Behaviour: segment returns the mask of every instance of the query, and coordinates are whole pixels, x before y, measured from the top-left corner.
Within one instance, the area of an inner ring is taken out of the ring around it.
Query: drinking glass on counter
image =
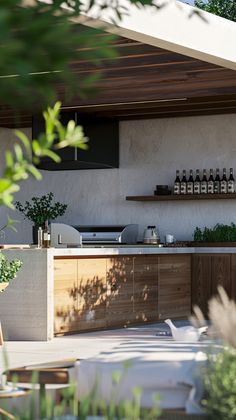
[[[175,242],[176,241],[176,237],[175,239],[174,235],[170,234],[166,234],[165,237],[165,243],[167,244],[171,244]]]

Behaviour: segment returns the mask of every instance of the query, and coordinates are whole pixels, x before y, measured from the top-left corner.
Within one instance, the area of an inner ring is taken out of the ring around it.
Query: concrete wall
[[[236,222],[236,201],[232,200],[212,201],[163,202],[159,204],[154,202],[130,202],[125,200],[126,195],[146,195],[153,194],[156,184],[173,184],[176,169],[228,168],[233,167],[236,174],[236,115],[228,115],[162,119],[156,119],[133,121],[124,121],[120,123],[120,168],[109,170],[94,170],[51,172],[43,171],[43,181],[39,182],[31,180],[22,183],[20,192],[16,194],[16,199],[23,201],[30,198],[34,195],[40,195],[50,191],[54,192],[56,199],[62,202],[68,203],[68,212],[57,221],[72,224],[115,224],[138,223],[140,228],[140,239],[147,224],[156,224],[162,238],[167,233],[173,233],[178,240],[190,240],[195,227],[212,226],[218,223],[225,223]],[[18,224],[18,234],[8,231],[5,239],[6,243],[31,241],[31,224],[18,213],[7,212],[22,222]],[[1,161],[3,151],[11,142],[13,137],[11,131],[2,129],[0,133],[1,137]],[[4,223],[6,209],[0,208],[0,224]]]

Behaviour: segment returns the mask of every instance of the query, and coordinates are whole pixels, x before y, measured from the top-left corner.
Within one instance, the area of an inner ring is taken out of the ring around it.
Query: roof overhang
[[[64,108],[68,110],[76,110],[81,113],[93,113],[97,116],[123,119],[172,117],[232,113],[236,113],[236,24],[232,22],[202,11],[195,13],[197,9],[174,0],[162,0],[164,7],[157,9],[149,6],[138,8],[125,0],[118,0],[128,6],[129,14],[115,25],[104,11],[99,17],[97,11],[93,8],[89,15],[83,15],[75,19],[75,23],[82,24],[89,27],[100,27],[107,32],[115,33],[119,36],[112,43],[118,53],[116,58],[103,60],[99,68],[88,60],[75,58],[72,63],[75,76],[81,81],[84,75],[92,74],[97,71],[102,71],[102,76],[97,85],[97,94],[87,98],[82,98],[79,94],[75,94],[73,98],[66,98],[64,84],[58,84],[58,94]],[[0,126],[10,127],[31,125],[31,117],[32,111],[27,109],[16,119],[11,109],[3,109],[0,113]],[[22,0],[24,4],[32,4],[37,0]],[[83,45],[78,45],[78,50],[83,49]],[[96,47],[96,37],[93,45]],[[80,24],[77,31],[81,30]]]
[[[157,1],[157,5],[164,4],[160,9],[151,6],[147,6],[139,8],[125,0],[120,1],[128,10],[128,14],[123,16],[121,21],[117,22],[116,26],[112,21],[112,17],[105,11],[99,13],[99,18],[96,7],[92,8],[88,14],[79,17],[78,22],[88,26],[97,27],[105,27],[106,32],[112,32],[124,37],[165,49],[205,61],[231,69],[236,70],[236,23],[198,9],[175,0],[167,0]]]

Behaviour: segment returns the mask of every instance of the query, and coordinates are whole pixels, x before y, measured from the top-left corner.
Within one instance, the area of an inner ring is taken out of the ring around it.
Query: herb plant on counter
[[[205,227],[205,228],[201,230],[198,226],[196,228],[193,235],[194,241],[199,242],[236,242],[236,224],[232,223],[230,225],[218,224],[217,224],[212,228],[213,229]]]
[[[24,205],[18,201],[15,204],[16,209],[23,213],[25,217],[31,221],[37,226],[44,226],[45,222],[51,220],[55,220],[58,216],[62,216],[65,212],[67,208],[67,204],[63,204],[54,201],[54,194],[51,192],[41,197],[32,197],[31,202],[26,201]]]

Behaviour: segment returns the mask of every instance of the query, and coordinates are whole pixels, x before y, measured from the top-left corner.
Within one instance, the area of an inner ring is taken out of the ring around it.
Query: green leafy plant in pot
[[[0,292],[2,292],[7,286],[12,279],[16,278],[16,276],[18,272],[22,265],[22,261],[18,260],[20,259],[15,259],[11,261],[7,259],[7,257],[0,252]]]
[[[63,215],[67,208],[67,204],[63,204],[54,200],[54,194],[51,192],[47,194],[40,197],[32,197],[31,202],[27,201],[23,204],[18,201],[15,204],[16,209],[22,213],[23,213],[25,217],[34,223],[33,230],[33,243],[37,243],[37,231],[39,227],[44,228],[45,222],[54,220],[58,217]]]

